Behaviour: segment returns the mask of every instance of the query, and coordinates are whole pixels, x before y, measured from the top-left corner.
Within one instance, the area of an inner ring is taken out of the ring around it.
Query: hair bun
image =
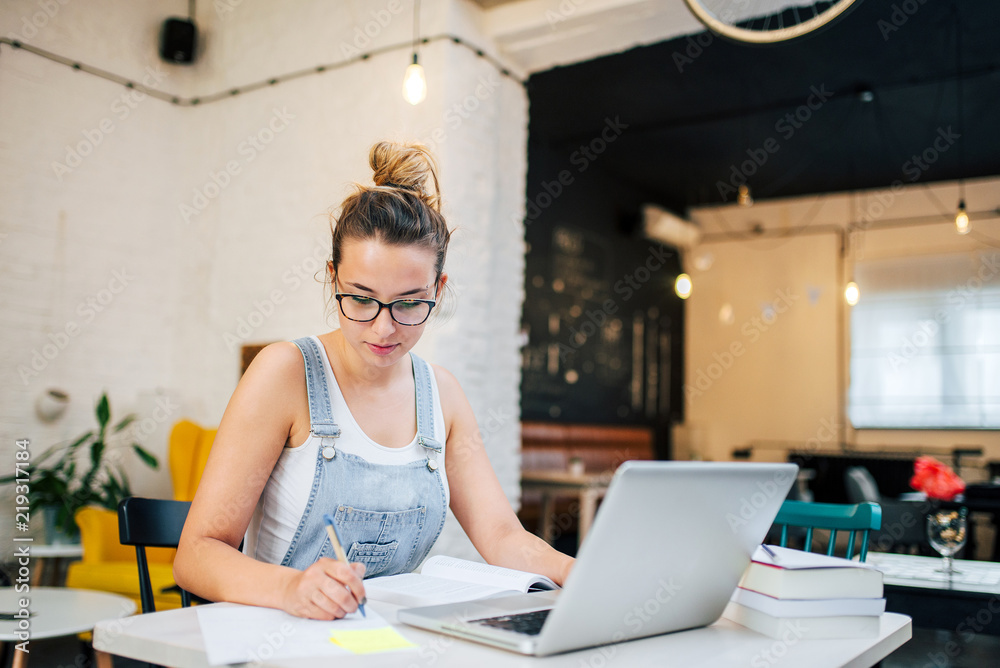
[[[440,212],[440,197],[438,188],[437,169],[434,158],[426,147],[418,143],[401,144],[383,141],[372,146],[369,158],[369,162],[373,172],[373,179],[376,186],[408,190],[417,194],[435,210]],[[432,190],[427,189],[432,184]]]

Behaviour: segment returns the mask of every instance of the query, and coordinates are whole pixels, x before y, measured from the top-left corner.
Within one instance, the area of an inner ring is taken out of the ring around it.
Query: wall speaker
[[[160,56],[165,61],[178,64],[191,64],[194,60],[197,41],[197,29],[192,19],[170,18],[163,22],[160,37]]]

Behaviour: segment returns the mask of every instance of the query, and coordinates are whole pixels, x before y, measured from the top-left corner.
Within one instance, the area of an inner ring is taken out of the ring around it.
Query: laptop
[[[399,622],[524,654],[540,656],[710,625],[721,615],[753,553],[763,539],[799,470],[796,464],[627,461],[617,469],[593,525],[579,551],[576,563],[562,590],[495,597],[473,601],[398,610]]]

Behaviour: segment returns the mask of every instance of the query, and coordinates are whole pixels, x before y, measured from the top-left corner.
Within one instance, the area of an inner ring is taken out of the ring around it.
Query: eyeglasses
[[[369,322],[375,320],[383,308],[387,308],[393,320],[399,324],[406,326],[414,326],[422,324],[427,320],[437,301],[418,299],[401,299],[388,303],[384,303],[371,297],[344,293],[335,293],[335,297],[339,303],[342,314],[350,320],[357,322]]]

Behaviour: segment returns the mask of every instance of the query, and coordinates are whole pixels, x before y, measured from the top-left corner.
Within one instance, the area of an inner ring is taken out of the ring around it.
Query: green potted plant
[[[135,442],[120,442],[129,440],[125,434],[118,435],[136,419],[131,413],[112,426],[109,402],[106,393],[102,393],[95,409],[98,428],[86,432],[68,444],[59,444],[49,449],[36,460],[31,462],[30,473],[29,511],[33,514],[40,512],[45,516],[47,540],[53,542],[78,541],[78,529],[73,518],[77,510],[88,505],[95,505],[115,511],[120,500],[132,495],[127,476],[119,459],[110,455],[124,448],[133,451],[142,462],[154,469],[159,465],[157,458]],[[80,466],[77,455],[81,449],[87,450],[86,465]],[[14,476],[0,477],[0,483],[11,483]]]

